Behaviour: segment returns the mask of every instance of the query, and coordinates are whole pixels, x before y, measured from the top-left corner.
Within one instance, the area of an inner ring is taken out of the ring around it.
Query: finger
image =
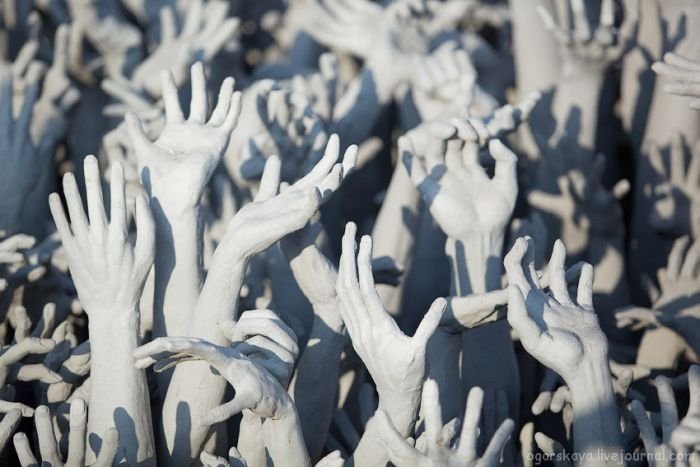
[[[222,126],[228,131],[232,131],[237,125],[238,120],[240,115],[242,102],[242,96],[241,92],[237,91],[233,93],[228,111],[228,112]]]
[[[15,409],[6,413],[6,414],[2,419],[0,423],[0,451],[4,450],[6,444],[17,428],[22,418],[22,414],[20,410]]]
[[[674,393],[669,380],[663,376],[656,376],[655,381],[658,395],[661,414],[662,436],[662,443],[666,444],[670,441],[671,434],[678,424],[678,412]]]
[[[479,424],[483,404],[484,394],[483,390],[478,387],[472,387],[468,393],[465,412],[457,450],[457,457],[468,463],[476,459],[477,453],[477,441],[479,434]]]
[[[270,339],[278,344],[294,353],[298,353],[298,348],[294,331],[281,320],[275,316],[275,319],[253,317],[253,318],[242,319],[237,323],[235,331],[237,341],[242,341],[254,336],[260,335]],[[244,316],[249,313],[243,313]]]
[[[127,235],[127,214],[125,196],[125,189],[124,172],[123,167],[120,162],[114,162],[111,167],[110,188],[110,231],[114,240],[121,240],[122,243]]]
[[[428,311],[421,321],[412,339],[415,342],[423,349],[427,345],[428,341],[439,325],[442,316],[447,305],[447,301],[443,298],[436,298],[433,302]]]
[[[73,236],[72,235],[70,226],[64,212],[62,203],[58,194],[53,192],[49,197],[49,207],[60,238],[63,244],[66,248],[70,248]]]
[[[673,246],[669,255],[666,271],[666,276],[668,281],[675,281],[679,279],[685,252],[689,243],[689,236],[683,236],[674,242]]]
[[[343,177],[342,168],[342,164],[335,164],[333,168],[329,174],[318,184],[318,189],[321,194],[322,198],[322,202],[327,201],[337,190],[340,186]]]
[[[483,460],[487,460],[486,464],[497,465],[501,458],[501,454],[513,431],[515,426],[514,421],[510,419],[503,421],[494,434],[489,443],[482,457]]]
[[[8,414],[14,411],[19,411],[23,417],[32,417],[34,413],[34,409],[24,404],[15,402],[11,402],[0,400],[0,413]]]
[[[35,467],[39,465],[39,464],[32,451],[28,440],[26,435],[20,432],[15,434],[13,438],[13,442],[18,459],[22,467]]]
[[[40,339],[32,337],[28,337],[20,342],[11,346],[10,348],[0,355],[0,361],[3,365],[8,366],[20,361],[29,354],[35,354],[39,355],[46,354],[55,348],[56,343],[50,339]]]
[[[344,180],[349,175],[354,170],[357,163],[357,159],[358,146],[353,144],[348,147],[344,153],[342,163],[342,176]]]
[[[384,310],[383,305],[376,289],[374,279],[372,267],[372,240],[370,236],[366,235],[361,238],[357,259],[358,279],[360,291],[364,299],[372,304],[366,308],[372,314],[380,313],[383,317],[386,314]]]
[[[61,382],[62,380],[61,376],[48,368],[43,364],[23,364],[19,366],[16,365],[11,368],[8,376],[8,380],[13,381],[38,381],[51,384]]]
[[[512,248],[506,255],[504,259],[504,265],[509,284],[513,285],[519,288],[522,294],[526,296],[532,288],[532,286],[526,276],[523,267],[523,261],[528,248],[526,237],[520,237],[515,242]]]
[[[76,237],[83,241],[85,240],[88,233],[88,220],[84,210],[78,189],[77,183],[73,174],[69,172],[64,175],[63,180],[63,189],[72,229]],[[60,201],[55,202],[62,212]]]
[[[316,185],[322,181],[328,174],[338,160],[339,156],[339,138],[337,134],[334,134],[329,137],[324,155],[321,159],[311,171],[299,181],[295,183],[295,186],[304,187]]]
[[[134,254],[136,265],[137,278],[141,284],[146,278],[154,261],[155,253],[155,223],[147,200],[145,194],[139,194],[136,198],[135,220],[137,235],[134,248]]]
[[[236,31],[240,24],[240,18],[228,18],[223,23],[210,34],[207,35],[204,45],[204,57],[211,60],[224,46],[226,42],[233,38]]]
[[[339,310],[342,318],[348,328],[351,338],[358,335],[363,326],[360,325],[368,320],[366,315],[367,311],[362,299],[358,283],[355,259],[355,253],[356,249],[355,238],[357,228],[355,224],[351,222],[347,224],[342,240],[342,252],[339,264],[336,286],[337,295],[342,305]]]
[[[674,82],[664,84],[662,88],[664,92],[675,95],[684,96],[696,97],[700,96],[700,83],[695,83],[684,81]]]
[[[584,0],[571,0],[574,25],[574,37],[579,41],[585,43],[591,40],[592,36],[591,31],[586,12]]]
[[[143,360],[144,364],[148,359],[166,352],[171,353],[181,353],[199,358],[205,361],[218,370],[222,370],[232,358],[223,353],[222,348],[209,342],[197,338],[170,337],[166,338],[158,338],[137,348],[133,353],[135,360]],[[146,367],[138,362],[140,368]]]
[[[700,73],[695,70],[690,70],[672,65],[662,62],[654,62],[651,67],[654,72],[668,79],[680,82],[695,83],[700,82]]]
[[[615,19],[615,6],[613,0],[602,0],[601,4],[601,8],[599,22],[600,27],[607,28],[613,28]]]
[[[525,298],[521,290],[516,286],[512,284],[508,286],[508,303],[507,318],[509,323],[519,334],[525,348],[531,348],[539,342],[542,331],[535,321],[529,315],[525,302]]]
[[[276,156],[270,156],[265,164],[257,194],[255,197],[255,202],[261,202],[269,199],[275,196],[279,188],[281,169],[281,160]]]
[[[571,398],[570,392],[568,386],[560,386],[555,392],[552,399],[550,406],[553,413],[560,413],[566,404],[566,403],[570,402]]]
[[[96,229],[97,233],[107,224],[98,165],[97,160],[93,155],[87,155],[84,161],[84,172],[89,221],[91,230]]]
[[[569,305],[573,304],[568,292],[567,283],[565,279],[565,272],[566,250],[561,240],[557,239],[554,244],[552,254],[548,266],[548,272],[550,280],[550,291],[554,298],[561,304]]]
[[[216,106],[208,123],[211,125],[219,126],[223,123],[229,110],[233,93],[235,81],[232,77],[227,77],[221,84]]]
[[[552,34],[559,44],[564,45],[569,45],[572,41],[570,34],[564,31],[558,27],[554,19],[548,9],[539,4],[536,9],[546,30],[547,30]]]
[[[631,404],[631,410],[634,418],[639,429],[640,435],[647,453],[650,453],[654,451],[658,445],[655,430],[641,402],[637,400],[633,400]]]
[[[177,88],[174,79],[172,72],[168,70],[162,70],[160,74],[163,101],[165,109],[166,121],[170,123],[180,123],[184,121],[183,112],[180,105]]]
[[[101,447],[96,461],[93,465],[93,467],[107,467],[112,466],[118,451],[120,438],[118,430],[112,427],[107,429],[103,436]]]
[[[517,156],[499,140],[494,139],[489,142],[489,152],[496,161],[495,170],[493,179],[504,192],[512,195],[513,203],[517,195],[518,190],[517,183]]]
[[[564,454],[565,452],[564,447],[560,443],[538,431],[534,436],[535,441],[538,447],[542,451],[547,454]]]
[[[164,7],[159,10],[160,29],[161,28],[160,44],[164,45],[174,40],[176,36],[176,32],[175,17],[173,10],[169,7]]]
[[[87,415],[85,402],[81,399],[77,398],[71,402],[69,419],[70,429],[68,436],[68,454],[66,463],[66,467],[81,467],[85,465],[85,454],[86,440],[85,435],[86,431]]]
[[[203,66],[202,62],[197,62],[191,66],[191,90],[192,96],[190,106],[190,112],[188,121],[203,124],[206,118],[207,110],[206,83]]]
[[[202,426],[210,426],[228,419],[239,413],[247,408],[242,396],[236,395],[233,400],[218,406],[210,410],[199,418],[198,422]]]
[[[55,436],[53,430],[51,416],[48,407],[42,405],[36,408],[35,413],[35,423],[37,432],[40,456],[43,462],[47,462],[51,465],[62,465]]]
[[[200,28],[202,22],[203,4],[203,0],[193,0],[190,4],[187,10],[184,24],[181,32],[180,37],[184,37],[189,38],[195,35]]]
[[[688,414],[695,415],[700,413],[700,365],[692,365],[688,372],[689,400]]]
[[[436,382],[431,379],[427,379],[423,386],[423,391],[422,395],[421,408],[424,419],[425,427],[425,432],[428,438],[429,445],[437,447],[446,445],[450,440],[440,440],[443,427],[440,405],[438,389]]]

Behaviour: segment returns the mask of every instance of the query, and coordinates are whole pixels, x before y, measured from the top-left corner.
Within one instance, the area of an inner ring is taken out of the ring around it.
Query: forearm
[[[372,232],[373,244],[373,258],[387,257],[391,258],[398,264],[402,265],[405,271],[409,270],[419,222],[420,197],[405,169],[401,164],[397,164],[383,203],[375,222]],[[393,315],[399,314],[403,285],[403,281],[397,286],[378,284],[377,290],[381,297],[386,310]]]
[[[209,364],[202,362],[185,362],[178,365],[174,372],[163,404],[161,434],[162,441],[167,448],[167,465],[190,465],[190,459],[196,459],[210,428],[202,425],[197,421],[203,414],[222,403],[226,390],[227,382],[220,376],[212,373]],[[191,321],[188,336],[201,338],[218,345],[229,345],[226,339],[217,326],[221,321],[234,319],[241,287],[248,259],[235,251],[235,246],[222,243],[214,256],[210,270],[196,307],[197,313]],[[191,423],[190,431],[180,429],[187,420]]]
[[[145,372],[134,367],[133,351],[138,347],[138,310],[130,310],[115,318],[111,310],[104,310],[107,320],[91,319],[89,325],[91,352],[91,380],[88,423],[88,438],[96,436],[100,439],[108,428],[115,427],[120,433],[120,452],[124,452],[128,465],[155,465],[156,460],[151,417],[150,401]],[[90,462],[95,460],[97,453],[89,450]]]
[[[477,386],[488,389],[504,390],[508,397],[510,415],[517,418],[520,393],[517,362],[510,334],[510,328],[506,322],[498,322],[474,329],[465,329],[462,335],[462,386],[465,397],[471,388]],[[493,291],[501,289],[501,254],[504,232],[500,230],[487,234],[472,235],[461,240],[448,239],[445,247],[453,269],[452,280],[452,289],[455,296]],[[490,358],[484,358],[484,354],[495,356]]]
[[[294,467],[301,467],[312,466],[306,448],[299,419],[293,403],[290,400],[289,414],[278,419],[266,419],[263,423],[263,428],[265,447],[271,463],[271,465],[288,465]]]
[[[317,314],[306,346],[299,359],[295,376],[290,386],[290,391],[296,405],[302,430],[310,458],[314,460],[319,458],[329,431],[335,406],[336,396],[338,389],[340,358],[346,339],[340,330],[325,322]]]
[[[574,448],[577,453],[586,455],[592,458],[587,464],[594,465],[601,465],[600,453],[618,454],[617,462],[612,458],[605,463],[609,465],[618,465],[623,463],[619,456],[622,452],[620,424],[618,412],[613,390],[612,380],[606,355],[585,359],[573,378],[565,381],[570,389],[574,416]]]
[[[178,210],[162,205],[157,197],[152,197],[151,204],[156,222],[157,244],[155,263],[155,284],[153,337],[176,336],[188,336],[188,327],[194,312],[201,285],[202,273],[202,233],[197,210],[188,208]]]

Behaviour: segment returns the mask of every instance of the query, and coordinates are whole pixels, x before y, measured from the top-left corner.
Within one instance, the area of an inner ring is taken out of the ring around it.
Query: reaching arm
[[[92,155],[85,159],[84,167],[89,217],[84,213],[74,176],[69,173],[64,176],[63,185],[71,223],[66,218],[59,196],[54,193],[49,199],[52,214],[65,249],[72,277],[81,303],[88,315],[91,346],[91,386],[89,408],[88,436],[100,436],[113,426],[122,433],[133,433],[133,436],[123,438],[120,443],[129,464],[155,465],[155,454],[148,389],[144,372],[134,367],[132,354],[138,345],[139,335],[139,317],[138,304],[147,275],[153,263],[155,227],[147,202],[143,196],[137,199],[136,216],[137,238],[134,247],[128,242],[123,169],[119,163],[112,166],[110,195],[111,209],[109,223],[104,208],[97,161]],[[90,451],[88,458],[96,453]]]

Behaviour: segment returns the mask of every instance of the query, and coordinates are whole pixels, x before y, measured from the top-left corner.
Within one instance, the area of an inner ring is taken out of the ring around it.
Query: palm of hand
[[[504,228],[510,217],[513,206],[510,198],[507,194],[492,186],[490,180],[472,176],[464,170],[458,170],[452,171],[448,170],[439,181],[440,189],[433,202],[430,206],[431,213],[447,236],[451,238],[463,238],[474,231],[483,232],[499,231]]]
[[[168,123],[159,138],[154,142],[152,152],[148,157],[140,161],[141,169],[146,168],[153,170],[158,179],[168,180],[168,185],[176,187],[178,192],[188,192],[192,190],[182,190],[183,186],[188,185],[196,188],[195,192],[199,200],[204,181],[208,180],[219,161],[228,143],[229,134],[219,128],[192,122]]]
[[[540,340],[532,352],[543,364],[562,375],[568,375],[575,371],[587,353],[593,350],[598,351],[607,348],[607,340],[599,326],[597,316],[574,305],[566,305],[558,303],[551,297],[543,297],[545,301],[541,318],[544,331],[543,336],[544,340]],[[544,295],[543,291],[538,293]]]
[[[80,303],[88,313],[101,310],[117,304],[129,310],[136,306],[140,297],[140,291],[141,281],[134,281],[134,272],[136,268],[133,251],[129,248],[123,248],[123,241],[113,246],[106,231],[93,234],[89,239],[82,244],[83,252],[83,261],[70,263],[71,275],[79,294]]]
[[[402,387],[409,390],[414,389],[419,390],[422,384],[425,370],[425,348],[416,346],[416,342],[401,331],[391,317],[383,309],[379,310],[384,316],[385,320],[372,328],[368,337],[372,344],[367,346],[356,346],[356,351],[366,365],[375,382],[379,374],[384,381],[401,381]]]

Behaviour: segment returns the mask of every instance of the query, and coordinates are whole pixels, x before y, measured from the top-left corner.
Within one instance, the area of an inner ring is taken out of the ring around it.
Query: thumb
[[[432,304],[428,311],[423,318],[416,331],[413,338],[418,343],[425,346],[430,338],[436,330],[440,322],[442,316],[446,308],[447,302],[444,298],[437,298]]]

